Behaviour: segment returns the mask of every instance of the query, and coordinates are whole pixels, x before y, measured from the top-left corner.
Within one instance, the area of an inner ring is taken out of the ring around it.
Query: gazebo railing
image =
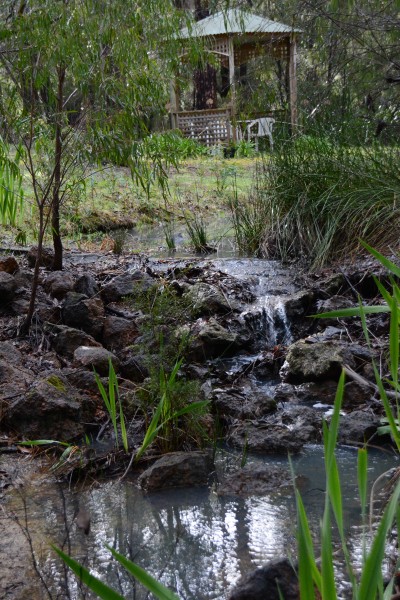
[[[185,111],[173,113],[174,121],[177,127],[183,134],[186,137],[192,138],[208,146],[216,145],[219,143],[229,143],[232,139],[231,117],[232,115],[230,107],[221,109],[213,109],[193,111]]]

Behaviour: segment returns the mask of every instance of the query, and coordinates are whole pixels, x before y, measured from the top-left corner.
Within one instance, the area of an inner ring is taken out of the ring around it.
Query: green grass
[[[65,245],[91,251],[102,248],[109,249],[103,238],[114,237],[112,230],[121,227],[130,228],[134,225],[138,228],[174,221],[177,226],[185,222],[182,206],[189,212],[195,212],[203,218],[207,231],[210,225],[210,235],[215,239],[225,231],[214,232],[216,222],[224,221],[224,215],[228,214],[227,204],[235,176],[239,198],[244,198],[250,189],[256,160],[248,158],[226,160],[215,155],[184,160],[178,169],[171,167],[168,172],[170,193],[166,198],[161,188],[154,184],[150,188],[150,194],[148,198],[140,185],[134,182],[127,167],[106,167],[96,170],[75,186],[73,192],[62,208],[62,227]],[[23,210],[14,226],[3,227],[1,243],[14,245],[17,236],[26,237],[26,244],[34,244],[36,237],[36,210],[32,202],[32,191],[29,177],[23,173],[22,188],[24,195]],[[146,251],[147,247],[139,242],[136,251]],[[51,232],[47,231],[46,244],[51,244]]]

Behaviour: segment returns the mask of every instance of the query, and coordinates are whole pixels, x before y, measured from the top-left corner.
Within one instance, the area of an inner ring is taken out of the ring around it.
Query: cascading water
[[[281,297],[271,296],[266,296],[258,303],[258,307],[242,313],[241,318],[249,330],[259,338],[266,346],[268,350],[278,345],[289,345],[292,341],[292,337],[289,320],[286,313],[284,301]]]

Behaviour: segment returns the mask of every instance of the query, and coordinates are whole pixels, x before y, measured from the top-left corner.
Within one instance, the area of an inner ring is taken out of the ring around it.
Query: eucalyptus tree
[[[182,15],[171,0],[3,0],[0,9],[0,101],[6,117],[2,123],[7,139],[23,146],[23,160],[32,184],[32,200],[37,218],[38,256],[29,312],[22,330],[27,331],[33,314],[40,261],[46,227],[51,225],[54,248],[53,270],[61,269],[63,265],[63,249],[60,230],[60,211],[67,196],[75,193],[77,186],[90,168],[100,161],[128,161],[131,142],[148,134],[149,115],[163,112],[167,98],[170,70],[178,59],[179,52],[176,32],[181,23]]]

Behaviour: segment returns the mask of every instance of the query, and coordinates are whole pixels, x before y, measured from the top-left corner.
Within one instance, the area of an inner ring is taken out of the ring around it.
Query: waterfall
[[[289,345],[292,341],[292,336],[289,321],[286,312],[285,305],[282,298],[278,296],[265,296],[259,300],[258,306],[249,311],[242,313],[241,317],[249,330],[255,334],[260,341],[266,342],[268,347],[271,348],[277,345]]]

